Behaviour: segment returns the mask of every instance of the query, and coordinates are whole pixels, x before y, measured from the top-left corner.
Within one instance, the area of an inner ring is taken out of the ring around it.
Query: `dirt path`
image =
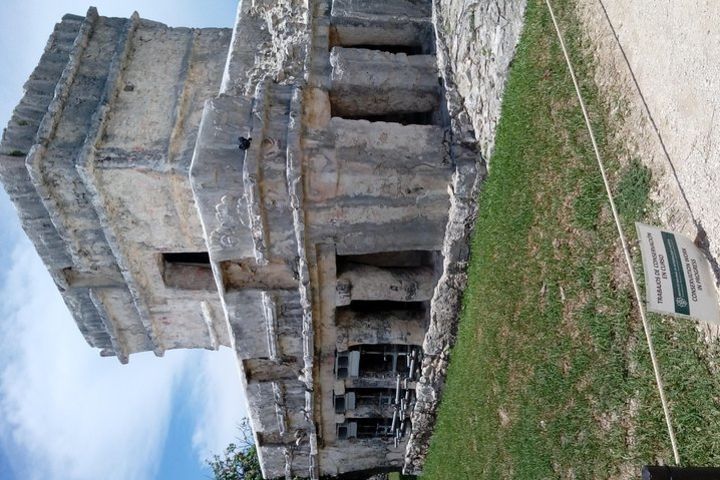
[[[591,41],[598,64],[597,81],[603,91],[612,98],[621,127],[620,134],[631,152],[652,168],[657,183],[655,198],[661,206],[660,219],[665,225],[695,236],[697,222],[707,231],[711,252],[716,259],[720,257],[720,100],[720,3],[714,0],[689,0],[685,2],[670,0],[580,0],[577,5]]]

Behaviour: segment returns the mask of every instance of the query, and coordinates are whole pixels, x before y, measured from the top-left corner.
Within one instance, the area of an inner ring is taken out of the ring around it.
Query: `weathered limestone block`
[[[89,289],[76,289],[63,292],[63,299],[71,312],[72,312],[79,329],[88,343],[93,347],[97,348],[106,349],[111,353],[114,349],[112,342],[112,338],[106,327],[104,320],[99,313],[91,297]]]
[[[297,333],[302,331],[303,311],[297,292],[289,291],[278,294],[276,313],[277,317],[277,326],[276,333],[278,341],[279,355],[302,357],[303,353],[303,338]]]
[[[428,0],[391,0],[383,2],[378,2],[370,0],[332,0],[332,15],[336,17],[379,18],[391,17],[407,19],[405,21],[422,20],[431,18],[431,2]]]
[[[152,345],[146,329],[133,306],[133,298],[124,283],[120,288],[92,288],[90,296],[94,305],[99,313],[112,340],[112,347],[116,352],[119,359],[124,363],[128,361],[129,354],[138,351],[152,350]]]
[[[332,87],[330,93],[333,116],[349,117],[401,113],[429,112],[439,107],[439,85],[435,55],[413,55],[409,56],[404,53],[391,53],[374,50],[353,48],[333,47],[330,56],[330,62],[332,66]]]
[[[396,18],[385,18],[375,21],[350,17],[333,17],[330,29],[330,45],[335,46],[349,47],[370,45],[377,46],[401,46],[417,48],[421,53],[432,53],[434,46],[434,33],[430,22],[409,22],[404,19]]]
[[[323,470],[329,475],[337,475],[358,470],[366,470],[375,468],[379,465],[396,466],[401,466],[404,443],[396,449],[390,444],[378,439],[359,440],[351,439],[336,442],[335,446],[327,446],[320,451],[320,462],[323,466]],[[352,455],[348,455],[347,451],[353,451]]]
[[[495,130],[500,114],[502,96],[509,69],[522,29],[526,0],[485,0],[474,2],[467,2],[463,0],[440,0],[437,5],[435,21],[439,39],[438,50],[444,53],[439,58],[440,68],[447,68],[465,111],[471,120],[482,155],[487,161],[491,158],[494,146]]]
[[[254,358],[271,358],[267,340],[267,327],[262,299],[260,290],[235,290],[225,292],[224,299],[227,310],[227,316],[230,323],[234,338],[236,351],[239,359]]]
[[[263,433],[279,433],[278,424],[278,419],[275,405],[284,399],[277,399],[271,382],[254,382],[250,383],[246,382],[245,387],[248,405],[248,416],[253,427],[254,432]]]
[[[264,382],[297,379],[300,373],[301,365],[296,361],[288,360],[278,361],[261,358],[243,359],[243,369],[247,378],[248,383],[260,383]]]
[[[309,460],[309,447],[306,433],[305,437],[301,437],[301,446],[294,448],[288,445],[265,445],[258,449],[258,455],[263,467],[264,478],[297,478],[292,475],[307,475]],[[286,477],[286,465],[287,465],[291,476]]]
[[[204,102],[216,94],[219,88],[231,35],[231,29],[206,29],[172,28],[161,26],[154,22],[141,21],[132,39],[132,50],[127,58],[122,87],[118,93],[103,143],[105,148],[162,155],[165,162],[170,162],[188,167]]]
[[[310,156],[307,168],[307,223],[310,236],[320,242],[331,240],[335,243],[338,254],[351,254],[406,250],[439,250],[447,221],[448,195],[447,185],[452,175],[452,169],[447,152],[443,149],[443,130],[436,126],[350,120],[334,117],[330,122],[328,132],[318,137],[318,146]]]
[[[308,3],[291,0],[258,0],[254,2],[239,2],[232,45],[230,47],[227,65],[220,93],[239,95],[252,94],[256,85],[266,79],[282,84],[287,84],[295,82],[302,78],[311,32],[309,21]]]
[[[207,237],[207,243],[211,257],[215,262],[237,258],[250,257],[254,255],[254,241],[249,227],[249,212],[244,187],[243,175],[244,153],[238,147],[239,136],[251,137],[250,132],[252,109],[252,100],[242,97],[219,96],[207,102],[200,125],[195,153],[190,170],[190,181],[193,188],[195,202]]]
[[[67,288],[71,289],[78,288],[113,288],[124,287],[125,283],[123,277],[117,269],[108,269],[88,271],[81,271],[70,267],[62,270],[66,283]]]
[[[399,268],[380,268],[367,265],[349,264],[343,272],[338,275],[338,293],[337,305],[348,305],[353,300],[381,300],[407,302],[427,301],[432,298],[435,281],[433,269],[429,267]]]
[[[425,125],[402,125],[398,123],[370,122],[363,120],[350,120],[334,117],[329,125],[332,137],[326,140],[328,145],[309,158],[307,200],[312,203],[334,205],[347,205],[368,203],[375,201],[384,206],[401,205],[413,210],[420,201],[443,206],[448,198],[447,186],[452,170],[442,143],[443,131],[440,127]]]
[[[293,266],[287,262],[280,260],[270,260],[266,265],[258,265],[254,258],[231,261],[222,262],[221,269],[224,283],[227,289],[258,289],[265,290],[288,289],[293,289],[298,287],[297,278],[297,273],[293,270]]]
[[[367,344],[385,344],[418,345],[422,344],[425,333],[426,313],[424,309],[402,310],[398,309],[373,312],[354,311],[350,309],[338,309],[336,314],[338,330],[337,345],[338,351],[343,351],[354,345]]]

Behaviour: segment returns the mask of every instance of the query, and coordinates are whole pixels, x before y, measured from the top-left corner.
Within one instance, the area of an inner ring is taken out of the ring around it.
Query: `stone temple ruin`
[[[139,18],[105,18],[91,8],[86,17],[67,15],[58,23],[2,138],[0,175],[27,232],[49,270],[89,345],[125,363],[134,352],[227,346],[235,349],[265,478],[301,476],[312,478],[355,471],[419,470],[431,430],[461,292],[477,186],[485,171],[472,128],[464,117],[433,21],[433,6],[427,0],[314,0],[308,4],[286,0],[242,1],[234,30],[174,28]]]

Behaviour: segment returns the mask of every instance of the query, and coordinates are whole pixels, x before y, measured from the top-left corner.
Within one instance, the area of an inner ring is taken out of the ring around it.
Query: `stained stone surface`
[[[169,348],[234,348],[263,472],[267,478],[319,477],[357,471],[421,470],[454,338],[478,188],[485,175],[504,82],[521,25],[524,2],[397,0],[381,3],[364,0],[259,0],[239,3],[235,30],[174,28],[139,18],[106,18],[91,8],[86,17],[65,16],[56,28],[4,135],[0,149],[0,178],[89,345],[126,363],[132,353],[151,350],[160,355]]]

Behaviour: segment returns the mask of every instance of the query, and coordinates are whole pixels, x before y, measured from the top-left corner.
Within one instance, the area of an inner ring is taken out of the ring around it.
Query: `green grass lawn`
[[[453,479],[638,478],[641,464],[673,460],[642,328],[633,299],[605,194],[575,93],[544,2],[529,0],[525,28],[507,85],[490,174],[481,195],[478,219],[472,245],[472,259],[457,343],[452,353],[447,383],[423,479]],[[666,385],[684,465],[720,464],[720,382],[717,376],[717,347],[701,343],[694,323],[652,316],[653,335]],[[584,51],[571,0],[555,0],[554,5],[579,76],[598,139],[612,174],[616,197],[632,240],[634,220],[652,221],[652,207],[646,204],[651,181],[648,173],[637,161],[619,162],[623,152],[619,146],[608,144],[610,102],[600,98],[592,80],[592,65]]]

